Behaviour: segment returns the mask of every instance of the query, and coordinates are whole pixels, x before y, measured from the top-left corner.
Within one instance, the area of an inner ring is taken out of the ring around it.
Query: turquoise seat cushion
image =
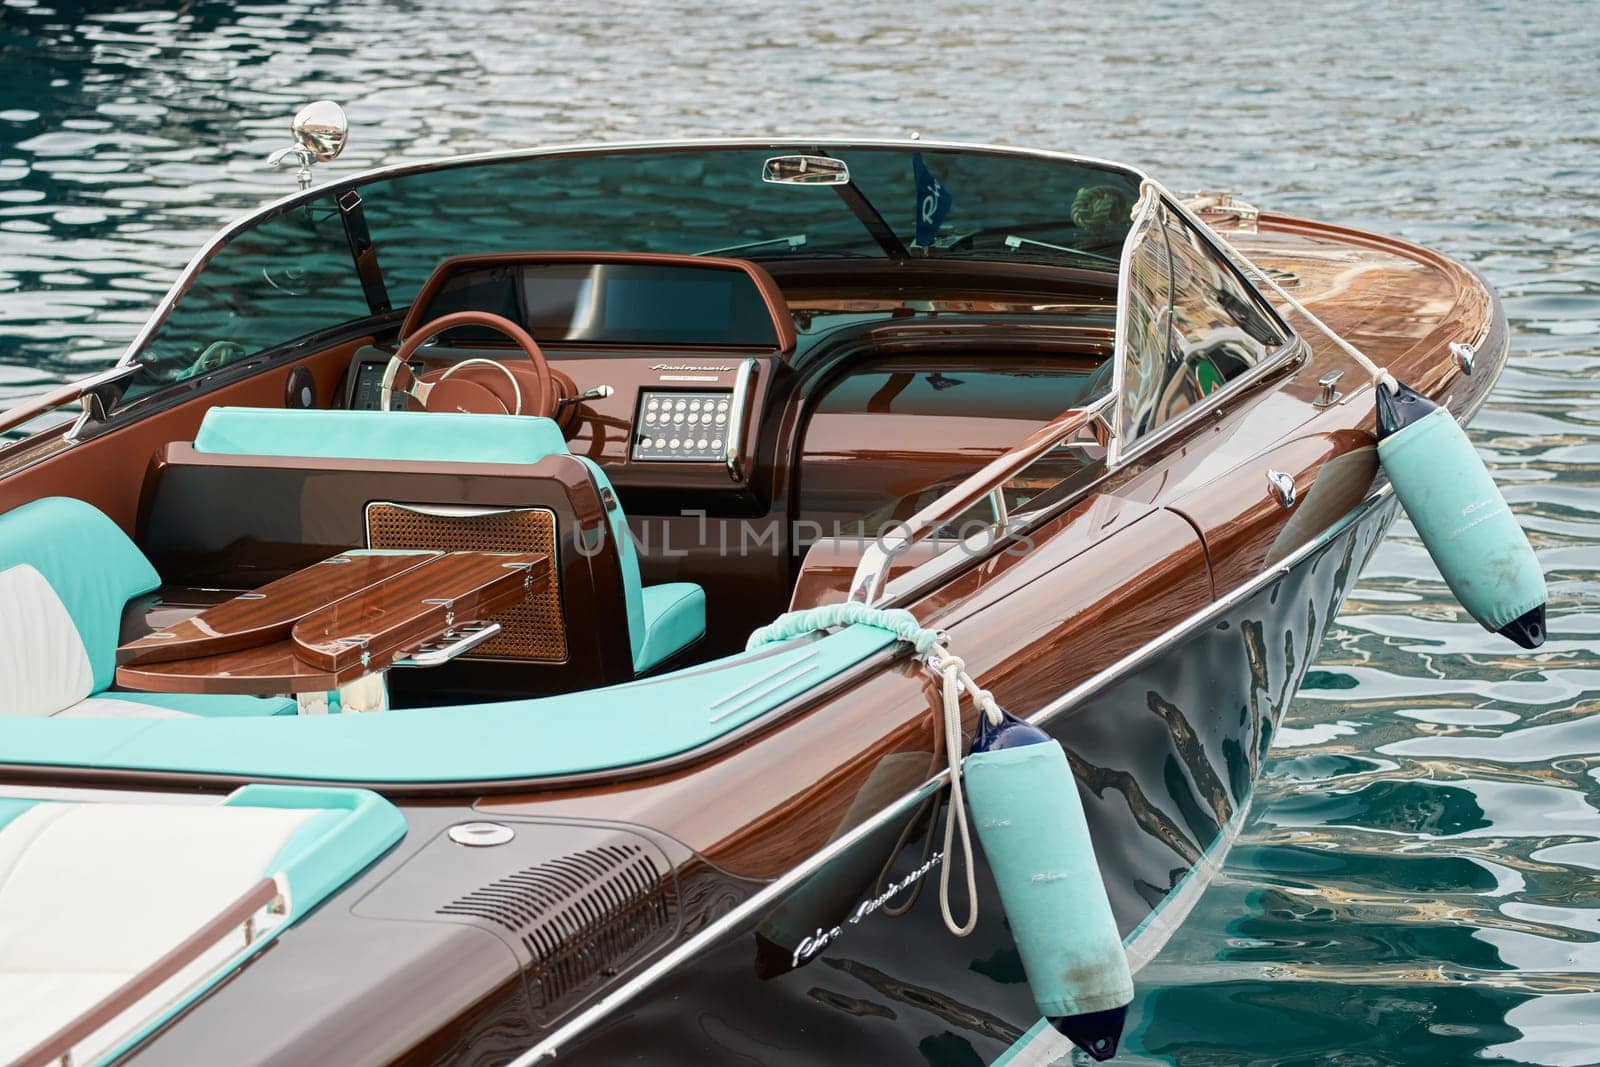
[[[212,718],[254,717],[298,714],[297,702],[293,698],[237,695],[180,694],[157,693],[118,690],[98,694],[104,698],[162,708],[188,715]]]
[[[549,697],[366,714],[265,717],[61,720],[49,718],[0,716],[0,763],[70,766],[177,773],[229,774],[252,779],[301,779],[372,783],[463,782],[545,777],[640,766],[706,745],[895,645],[896,633],[856,624],[819,640],[767,646],[698,667],[604,688]]]
[[[554,420],[524,416],[451,413],[271,409],[216,406],[207,412],[192,446],[199,452],[213,454],[346,459],[527,464],[568,451],[563,433]]]
[[[160,577],[139,549],[108,516],[86,502],[64,497],[47,497],[0,514],[0,573],[25,563],[37,570],[60,600],[77,631],[89,661],[95,692],[109,687],[113,680],[122,613],[127,600],[160,587]],[[4,606],[0,604],[0,631],[5,629]]]
[[[706,600],[703,589],[694,583],[665,583],[643,588],[641,597],[644,620],[644,634],[642,643],[634,659],[635,672],[646,671],[703,636],[705,630]]]

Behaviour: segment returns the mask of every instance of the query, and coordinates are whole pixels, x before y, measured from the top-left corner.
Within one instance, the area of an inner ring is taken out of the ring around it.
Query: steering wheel
[[[398,390],[426,411],[455,411],[468,413],[554,416],[560,399],[545,357],[536,341],[519,325],[497,314],[468,310],[438,317],[404,340],[385,368],[380,387],[379,410],[390,411],[393,394]],[[409,361],[423,344],[444,332],[467,324],[491,328],[514,341],[530,361],[532,369],[485,358],[466,359],[446,369],[415,375]]]

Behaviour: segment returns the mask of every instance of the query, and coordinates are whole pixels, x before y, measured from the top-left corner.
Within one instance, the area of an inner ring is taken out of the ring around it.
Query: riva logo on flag
[[[934,175],[923,160],[921,153],[912,156],[917,198],[917,211],[913,244],[918,247],[928,248],[934,243],[943,222],[953,206],[953,195]]]

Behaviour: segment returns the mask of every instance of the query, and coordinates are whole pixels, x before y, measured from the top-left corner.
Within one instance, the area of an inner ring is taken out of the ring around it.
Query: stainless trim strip
[[[515,1060],[509,1067],[535,1067],[541,1060],[558,1056],[562,1047],[729,932],[774,905],[795,886],[867,836],[909,811],[949,782],[948,767],[825,846],[611,992]],[[1387,483],[1341,519],[1281,561],[1167,631],[1027,717],[1027,721],[1038,726],[1053,719],[1100,688],[1122,678],[1179,637],[1210,622],[1284,575],[1370,514],[1393,493]],[[1130,960],[1153,957],[1160,944],[1130,948]],[[1152,924],[1146,932],[1170,932],[1167,926]]]
[[[743,695],[777,675],[787,672],[800,663],[815,659],[819,653],[814,649],[797,658],[785,660],[781,665],[738,688],[731,691],[708,705],[708,710],[716,709]]]

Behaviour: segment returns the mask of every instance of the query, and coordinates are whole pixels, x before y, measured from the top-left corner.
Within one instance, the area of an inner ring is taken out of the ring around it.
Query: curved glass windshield
[[[185,290],[174,312],[162,324],[135,358],[145,366],[130,392],[133,396],[160,384],[184,380],[301,337],[368,316],[370,310],[354,267],[340,215],[330,196],[296,206],[236,236],[214,255]]]
[[[135,359],[147,364],[142,388],[191,376],[411,302],[425,279],[444,258],[461,254],[533,251],[622,251],[720,255],[763,261],[841,257],[882,259],[941,258],[1026,262],[1114,272],[1138,191],[1139,174],[1117,167],[975,150],[926,147],[775,146],[608,150],[451,164],[360,182],[358,199],[343,185],[258,222],[218,248]],[[848,185],[794,185],[762,181],[766,159],[794,151],[835,156],[850,169]]]
[[[1118,435],[1123,453],[1134,448],[1139,438],[1153,433],[1257,366],[1285,343],[1287,336],[1234,269],[1193,226],[1163,203],[1157,202],[1131,239],[1124,317],[1119,323],[1118,352],[1122,377],[1118,411]]]
[[[762,181],[763,166],[780,148],[696,149],[578,155],[451,167],[375,181],[361,190],[389,292],[397,305],[408,303],[444,255],[526,251],[622,251],[720,255],[760,261],[838,257],[890,258],[910,257],[1018,260],[1114,271],[1140,181],[1133,172],[1035,158],[935,149],[842,148],[825,150],[850,168],[848,185],[786,185]]]

